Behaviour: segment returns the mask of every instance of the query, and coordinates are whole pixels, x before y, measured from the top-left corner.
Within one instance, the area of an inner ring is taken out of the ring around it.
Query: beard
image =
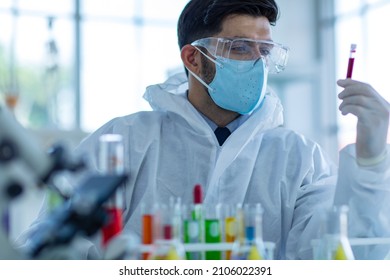
[[[209,60],[208,58],[203,55],[201,57],[202,68],[201,71],[201,77],[205,83],[209,84],[213,81],[216,72],[214,63]]]

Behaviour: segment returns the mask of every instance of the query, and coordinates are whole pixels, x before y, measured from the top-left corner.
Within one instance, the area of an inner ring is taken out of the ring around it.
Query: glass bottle
[[[238,260],[258,260],[267,259],[267,255],[263,239],[262,230],[262,220],[263,210],[260,203],[256,204],[245,204],[244,207],[238,206],[237,211],[237,236],[232,248],[231,259]]]

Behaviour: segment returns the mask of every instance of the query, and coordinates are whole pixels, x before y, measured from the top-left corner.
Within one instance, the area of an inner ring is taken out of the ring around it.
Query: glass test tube
[[[184,243],[194,243],[203,244],[202,236],[203,238],[202,229],[202,213],[200,213],[201,208],[198,206],[192,204],[190,205],[183,205],[183,239]],[[186,259],[191,260],[199,260],[204,259],[204,253],[197,251],[186,251]]]
[[[349,56],[347,72],[346,78],[352,78],[353,67],[354,65],[356,50],[357,45],[355,44],[351,44],[350,51],[350,56]]]
[[[204,205],[204,226],[205,238],[204,236],[205,243],[221,243],[222,239],[221,232],[221,204],[214,205],[210,204],[211,205]],[[222,260],[222,251],[205,251],[205,260]]]
[[[173,205],[157,204],[155,207],[154,221],[155,239],[153,243],[152,250],[150,254],[149,259],[158,260],[180,260],[185,259],[185,252],[184,247],[178,235],[177,237],[175,229],[179,225],[175,224],[179,221],[175,218],[178,213],[174,213],[179,210]]]
[[[146,205],[144,202],[141,206],[142,232],[142,244],[151,246],[153,244],[154,240],[154,228],[153,230],[154,224],[154,206]],[[142,259],[145,260],[149,259],[150,255],[150,252],[144,252],[142,255]]]
[[[172,210],[173,222],[172,220],[173,226],[173,232],[174,238],[178,239],[179,241],[183,241],[183,207],[180,196],[176,198],[172,197],[170,199],[169,206]]]
[[[204,243],[204,228],[203,205],[203,190],[201,185],[198,184],[194,186],[193,193],[193,204],[188,206],[183,209],[184,213],[184,243]],[[190,260],[197,260],[205,258],[203,250],[200,252],[186,252],[186,258]]]
[[[256,260],[267,259],[265,247],[262,235],[262,216],[263,212],[262,208],[260,204],[245,204],[244,207],[238,206],[237,209],[237,236],[232,249],[231,259],[240,260]]]
[[[236,215],[236,206],[229,204],[225,204],[221,207],[223,207],[223,216],[222,218],[224,219],[223,230],[224,242],[229,243],[234,243],[237,234]],[[225,253],[224,259],[229,260],[231,259],[231,250],[226,250]]]
[[[99,139],[99,150],[98,165],[99,169],[102,174],[123,174],[124,170],[124,148],[122,135],[117,134],[102,134]],[[104,207],[110,221],[102,228],[103,238],[103,245],[107,245],[110,240],[121,232],[123,227],[122,215],[124,203],[124,185],[123,187],[118,188],[114,195],[105,203]]]
[[[248,259],[266,259],[266,254],[265,247],[263,239],[263,233],[262,222],[263,210],[260,204],[247,204],[244,206],[245,216],[246,238],[251,247],[249,252]]]

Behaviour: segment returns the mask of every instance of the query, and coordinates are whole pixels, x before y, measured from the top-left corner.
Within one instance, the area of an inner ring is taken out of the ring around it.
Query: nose
[[[264,58],[260,55],[257,59],[256,58],[253,64],[254,67],[258,62],[259,64],[259,61],[261,61],[265,62]]]
[[[256,43],[256,47],[253,50],[253,57],[257,60],[262,57],[262,54],[260,50],[261,49],[261,45],[257,44]]]

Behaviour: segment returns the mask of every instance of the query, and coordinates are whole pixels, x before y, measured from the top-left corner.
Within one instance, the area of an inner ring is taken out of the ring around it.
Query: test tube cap
[[[194,188],[194,194],[193,192],[194,198],[194,203],[197,204],[201,204],[203,199],[203,193],[202,186],[200,184],[196,184]]]

